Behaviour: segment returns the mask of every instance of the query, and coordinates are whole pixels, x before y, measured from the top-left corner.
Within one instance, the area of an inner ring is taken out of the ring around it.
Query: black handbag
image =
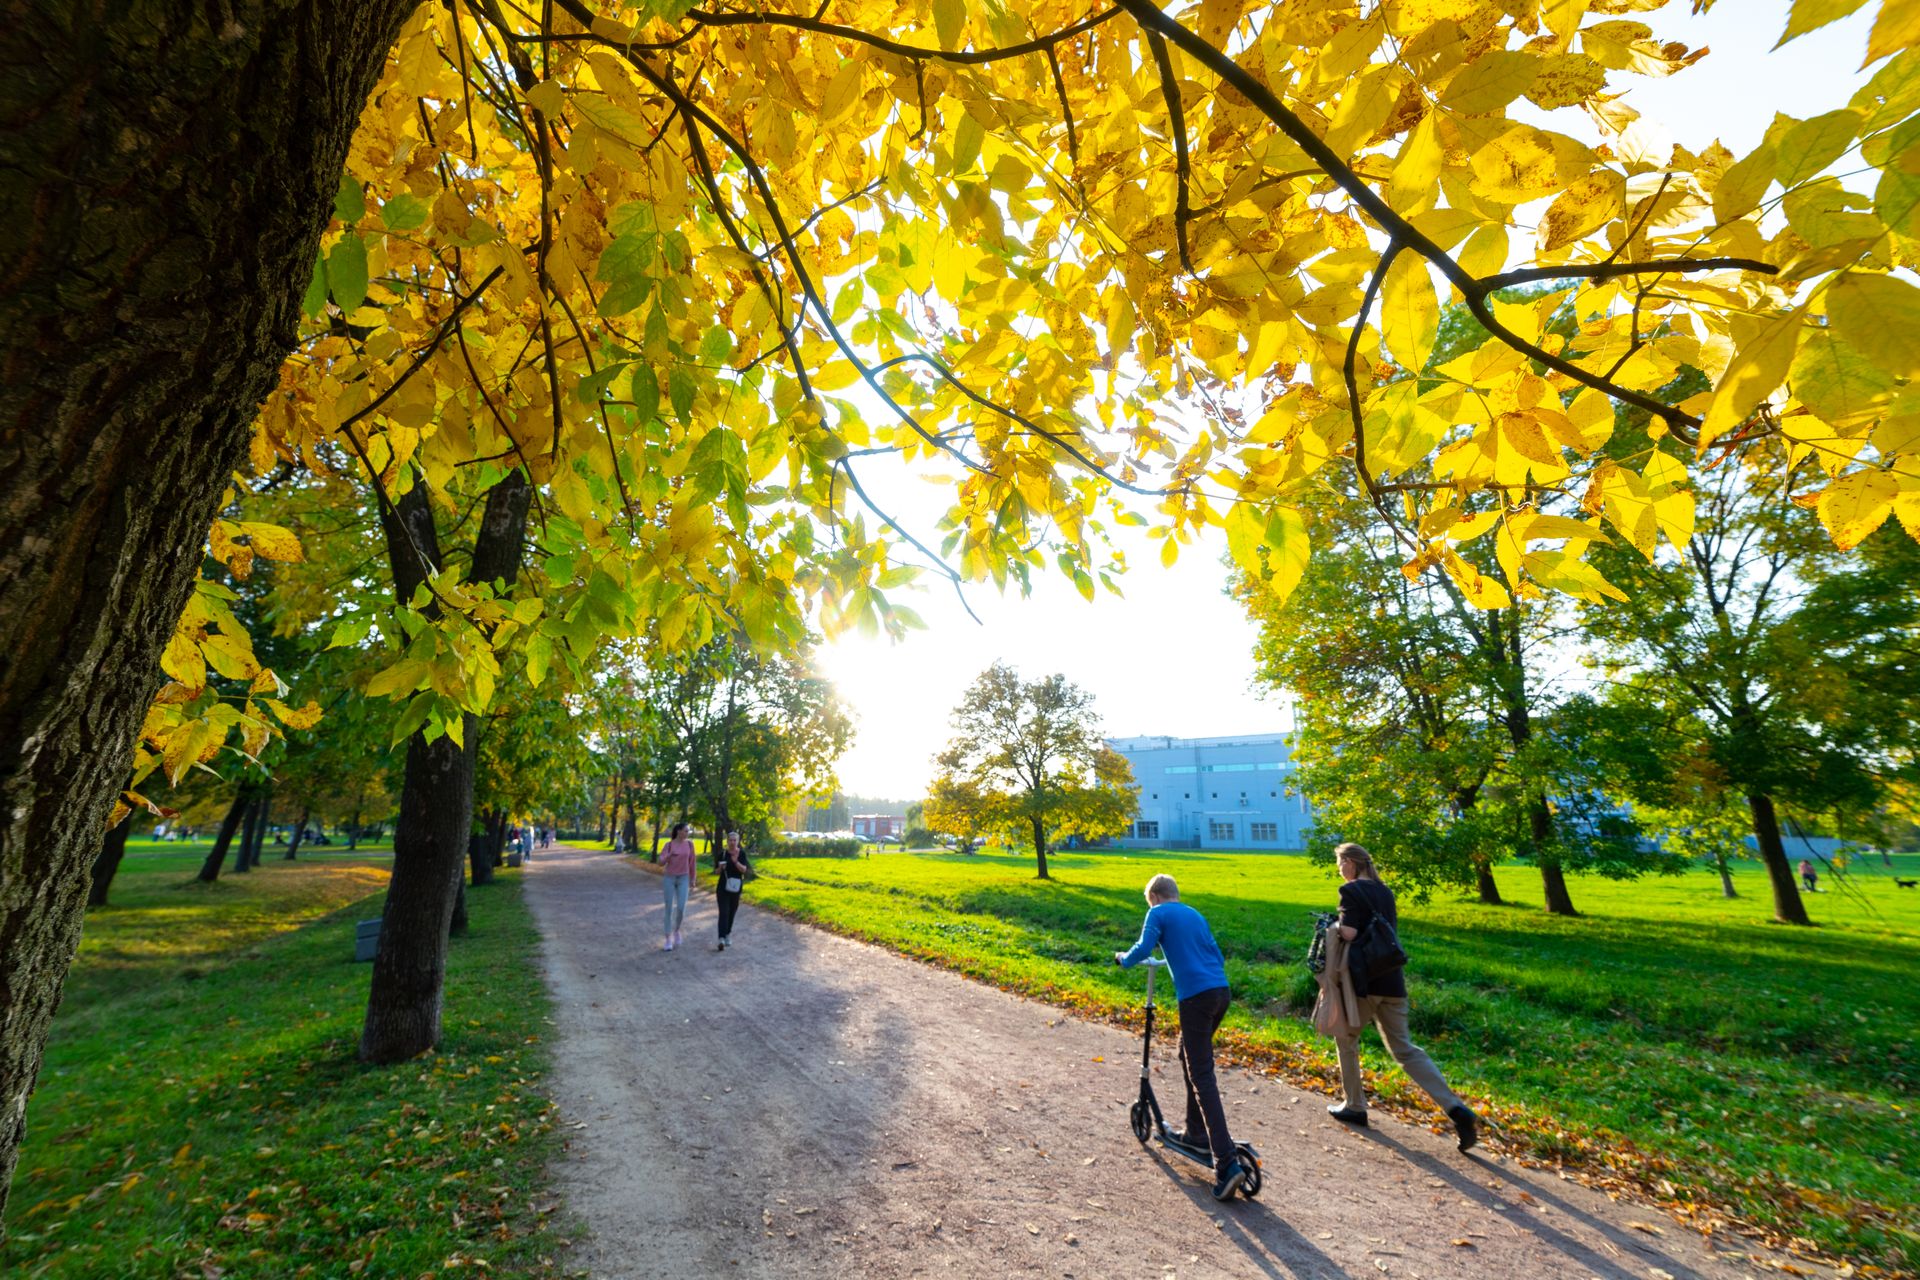
[[[1394,927],[1385,916],[1376,911],[1366,928],[1356,937],[1349,949],[1349,968],[1371,979],[1383,977],[1394,970],[1402,968],[1408,963],[1408,957],[1401,945]]]

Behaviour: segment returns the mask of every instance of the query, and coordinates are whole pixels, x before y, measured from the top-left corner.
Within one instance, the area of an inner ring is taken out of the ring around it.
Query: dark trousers
[[[1181,1063],[1186,1085],[1186,1131],[1191,1138],[1205,1133],[1217,1171],[1224,1171],[1234,1153],[1216,1080],[1212,1040],[1230,1004],[1230,989],[1222,986],[1183,999],[1178,1002],[1181,1038]]]
[[[718,915],[718,936],[723,939],[729,937],[742,896],[740,892],[728,892],[722,889],[717,891]]]

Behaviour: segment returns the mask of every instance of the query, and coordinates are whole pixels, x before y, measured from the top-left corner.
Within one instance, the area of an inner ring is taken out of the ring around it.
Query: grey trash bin
[[[382,919],[357,921],[355,933],[355,962],[367,962],[373,960],[378,953]]]
[[[507,853],[505,864],[508,868],[519,868],[522,864],[522,857],[521,853],[517,851]]]

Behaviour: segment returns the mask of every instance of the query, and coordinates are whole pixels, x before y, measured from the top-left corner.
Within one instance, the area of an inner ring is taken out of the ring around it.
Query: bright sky
[[[1275,731],[1292,727],[1282,699],[1251,686],[1254,627],[1224,593],[1223,540],[1188,547],[1172,570],[1163,569],[1142,540],[1129,548],[1123,598],[1101,594],[1089,605],[1061,577],[1039,575],[1029,598],[1002,597],[989,586],[970,589],[968,598],[981,623],[970,620],[949,588],[934,588],[906,602],[921,613],[929,627],[898,644],[848,635],[823,649],[821,663],[858,719],[858,737],[838,769],[844,791],[909,800],[923,796],[935,756],[949,738],[948,716],[976,675],[998,658],[1031,677],[1060,671],[1092,693],[1109,735],[1205,736]],[[1654,22],[1660,38],[1713,49],[1698,65],[1666,81],[1635,80],[1628,101],[1648,118],[1666,124],[1674,140],[1695,148],[1716,137],[1740,155],[1759,141],[1775,110],[1803,118],[1843,105],[1857,84],[1874,6],[1771,53],[1787,15],[1787,0],[1723,0],[1705,17],[1688,16],[1686,0],[1676,0]],[[874,496],[932,545],[931,522],[910,513],[932,511],[938,494],[875,467],[861,477]],[[1554,126],[1572,133],[1578,123],[1560,112]]]

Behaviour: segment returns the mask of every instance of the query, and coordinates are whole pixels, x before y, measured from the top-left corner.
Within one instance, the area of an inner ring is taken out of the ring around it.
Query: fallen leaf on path
[[[1665,1234],[1659,1226],[1650,1222],[1635,1220],[1629,1220],[1626,1224],[1629,1228],[1653,1235]]]
[[[1517,1193],[1518,1197],[1522,1202],[1533,1205],[1538,1205],[1539,1202],[1529,1192],[1522,1190]]]
[[[1038,1226],[1034,1224],[1028,1223],[1026,1227],[1030,1234],[1038,1235],[1040,1230]]]
[[[1452,1246],[1471,1249],[1477,1247],[1472,1240],[1464,1238],[1456,1238],[1451,1241]]]

